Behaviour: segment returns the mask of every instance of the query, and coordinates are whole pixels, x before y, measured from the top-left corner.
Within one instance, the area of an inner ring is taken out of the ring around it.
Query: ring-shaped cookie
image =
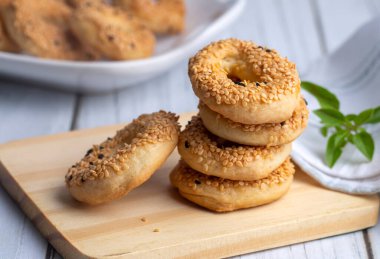
[[[144,25],[155,33],[160,34],[172,34],[179,33],[183,31],[185,26],[185,4],[183,0],[154,0],[156,1],[148,0],[114,0],[115,5],[119,6],[133,14],[135,16],[139,18]]]
[[[307,125],[308,117],[308,111],[304,100],[301,98],[298,105],[294,111],[291,118],[281,123],[253,124],[249,125],[235,122],[228,119],[208,108],[204,103],[200,102],[199,106],[199,114],[202,119],[204,126],[212,133],[220,137],[237,143],[256,146],[275,146],[289,143],[295,140],[303,132]]]
[[[75,11],[70,21],[70,28],[84,47],[85,45],[88,50],[96,56],[112,60],[125,60],[142,58],[151,56],[153,54],[155,45],[155,38],[152,32],[147,29],[135,18],[116,8],[105,4],[94,3],[80,5]]]
[[[117,133],[113,138],[109,138],[99,145],[94,145],[86,154],[83,159],[71,167],[65,177],[66,184],[72,196],[79,201],[91,204],[98,204],[117,199],[125,195],[130,191],[143,183],[150,178],[155,171],[163,164],[174,149],[178,141],[179,128],[178,117],[171,113],[162,111],[154,113],[142,115]]]
[[[290,118],[298,103],[300,88],[300,81],[295,64],[280,56],[276,51],[259,46],[249,41],[243,41],[236,39],[227,39],[210,44],[198,52],[189,62],[189,74],[195,94],[212,110],[233,121],[248,124],[279,123]]]
[[[201,206],[213,211],[222,212],[226,212],[246,208],[254,207],[272,202],[282,197],[288,190],[293,180],[293,175],[295,170],[293,165],[288,158],[282,165],[271,173],[268,177],[254,181],[235,181],[207,175],[195,171],[182,161],[174,168],[170,175],[171,183],[178,189],[181,196]]]
[[[90,58],[85,55],[79,45],[69,31],[67,23],[71,14],[71,8],[62,1],[50,0],[41,1],[19,0],[13,0],[2,9],[2,15],[4,19],[5,26],[9,35],[25,53],[44,58],[74,60],[84,60]]]
[[[212,134],[204,127],[199,116],[193,118],[184,131],[180,133],[178,146],[178,150],[182,158],[189,166],[198,171],[205,174],[233,180],[245,180],[250,181],[260,179],[266,177],[283,163],[289,155],[291,151],[291,143],[279,146],[267,147],[256,147],[237,144],[223,139]]]

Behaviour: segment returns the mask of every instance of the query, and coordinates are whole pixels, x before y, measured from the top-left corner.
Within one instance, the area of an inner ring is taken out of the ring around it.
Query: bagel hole
[[[112,149],[111,147],[112,152],[116,152],[117,149],[122,148],[126,146],[130,145],[136,141],[134,141],[137,137],[138,129],[133,129],[135,130],[126,130],[121,133],[122,134],[118,133],[119,135],[115,138],[115,142],[117,146],[114,146]],[[113,155],[113,154],[114,153],[110,154]]]
[[[229,74],[228,73],[227,77],[236,84],[238,85],[245,86],[244,82],[243,81],[243,80],[236,76]]]
[[[251,65],[247,64],[244,60],[244,58],[237,54],[238,55],[234,55],[226,57],[221,61],[221,66],[227,73],[227,77],[236,84],[241,85],[247,85],[243,82],[245,81],[250,82],[260,82],[261,80],[260,75],[256,73],[253,69]]]
[[[244,82],[259,82],[261,81],[260,76],[251,71],[250,72],[246,66],[236,66],[227,70],[228,72],[227,77],[236,84],[245,86],[247,84]]]

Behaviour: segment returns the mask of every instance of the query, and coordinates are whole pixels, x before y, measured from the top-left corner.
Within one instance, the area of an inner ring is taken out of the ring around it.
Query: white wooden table
[[[185,60],[170,71],[151,81],[124,90],[102,95],[93,96],[46,90],[27,83],[10,82],[0,78],[0,143],[16,139],[122,122],[126,122],[142,113],[155,111],[162,109],[173,111],[178,113],[195,110],[198,102],[191,89],[187,74],[187,61]],[[275,48],[298,64],[301,75],[312,61],[333,51],[359,27],[364,23],[380,13],[380,0],[248,0],[248,6],[237,22],[217,38],[235,37],[252,40],[260,44]],[[247,258],[380,258],[380,223],[376,227],[361,231],[241,256]],[[4,190],[0,186],[0,258],[61,258],[35,228]]]

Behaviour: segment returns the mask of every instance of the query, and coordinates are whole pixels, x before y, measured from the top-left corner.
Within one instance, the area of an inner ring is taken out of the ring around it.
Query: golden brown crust
[[[67,187],[74,198],[80,201],[91,204],[98,204],[122,197],[128,193],[129,191],[145,182],[156,171],[172,152],[178,141],[179,128],[178,117],[171,113],[162,111],[154,113],[142,115],[117,133],[113,138],[109,138],[99,145],[94,145],[87,153],[83,159],[71,167],[65,177]]]
[[[70,33],[66,25],[71,13],[71,9],[62,1],[50,0],[42,1],[14,0],[8,5],[2,9],[2,13],[7,31],[11,37],[23,51],[29,54],[44,58],[76,60],[83,60],[87,58],[80,49],[78,44]]]
[[[83,5],[87,5],[100,4],[105,4],[106,0],[66,0],[66,1],[70,6],[75,7],[79,7]]]
[[[214,211],[220,212],[224,212],[253,207],[269,203],[280,198],[288,191],[293,179],[294,170],[294,166],[288,158],[281,166],[274,171],[266,178],[254,181],[235,181],[202,174],[192,169],[182,161],[174,168],[170,175],[171,183],[178,189],[180,194],[187,199],[201,206]]]
[[[189,123],[184,131],[180,133],[178,146],[178,150],[182,158],[189,166],[198,171],[208,175],[212,175],[233,180],[256,180],[266,177],[275,169],[280,166],[289,155],[291,151],[291,144],[287,144],[279,146],[267,147],[258,147],[242,145],[230,142],[211,134],[203,125],[199,115],[192,118],[191,122]]]
[[[155,1],[149,0],[114,0],[115,4],[130,12],[141,20],[147,28],[158,34],[174,34],[179,33],[183,31],[185,26],[185,4],[183,0],[159,0]]]
[[[155,45],[155,38],[153,34],[141,24],[138,20],[122,11],[104,4],[93,4],[89,5],[82,5],[74,11],[73,17],[70,20],[70,26],[73,32],[84,46],[87,46],[91,53],[95,53],[106,59],[117,60],[125,60],[142,58],[151,56],[153,54]]]
[[[0,16],[0,51],[11,52],[15,52],[19,51],[19,49],[17,45],[9,37],[7,33],[2,20]]]
[[[244,41],[233,38],[212,43],[201,50],[189,60],[189,74],[195,94],[211,109],[227,118],[237,122],[248,124],[278,123],[290,118],[297,104],[300,91],[300,81],[295,64],[282,57],[274,50],[264,48],[249,41]]]
[[[222,138],[242,144],[258,146],[275,146],[289,143],[295,140],[304,130],[306,128],[309,114],[304,99],[300,98],[298,105],[294,111],[291,118],[281,123],[273,123],[254,125],[256,124],[248,125],[232,121],[213,111],[207,107],[204,103],[200,102],[199,106],[199,113],[205,127],[214,134]]]

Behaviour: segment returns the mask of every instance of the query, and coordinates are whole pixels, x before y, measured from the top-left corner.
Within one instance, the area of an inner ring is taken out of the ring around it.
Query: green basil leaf
[[[327,137],[328,133],[329,126],[328,128],[328,126],[324,126],[320,128],[320,133],[325,137]]]
[[[342,148],[346,145],[348,140],[346,138],[351,134],[347,131],[340,131],[338,132],[337,133],[335,139],[335,143],[334,143],[336,147],[338,147]]]
[[[373,157],[375,147],[374,145],[374,141],[371,135],[366,132],[367,131],[363,131],[359,133],[358,133],[353,136],[353,143],[358,149],[367,159],[371,161]]]
[[[374,111],[373,109],[369,109],[362,111],[354,120],[355,124],[357,125],[361,125],[365,123],[371,119],[373,115]]]
[[[301,88],[313,95],[318,101],[322,109],[323,108],[327,108],[339,110],[339,106],[340,106],[338,98],[332,93],[326,89],[320,86],[310,82],[306,81],[302,81],[301,84]]]
[[[324,108],[322,109],[314,110],[313,112],[320,118],[323,123],[329,126],[339,126],[345,123],[345,118],[343,114],[337,110]]]
[[[353,135],[350,133],[347,138],[348,142],[352,143],[353,145]]]
[[[338,133],[336,133],[329,137],[327,144],[325,156],[325,160],[328,166],[331,168],[335,165],[336,161],[338,160],[342,153],[342,148],[338,146],[335,145],[336,139],[338,135]]]
[[[374,111],[371,118],[365,123],[371,123],[371,124],[375,123],[379,123],[380,121],[380,106],[377,107],[373,109]]]
[[[349,114],[344,117],[349,121],[354,121],[356,119],[357,115],[353,114]]]

